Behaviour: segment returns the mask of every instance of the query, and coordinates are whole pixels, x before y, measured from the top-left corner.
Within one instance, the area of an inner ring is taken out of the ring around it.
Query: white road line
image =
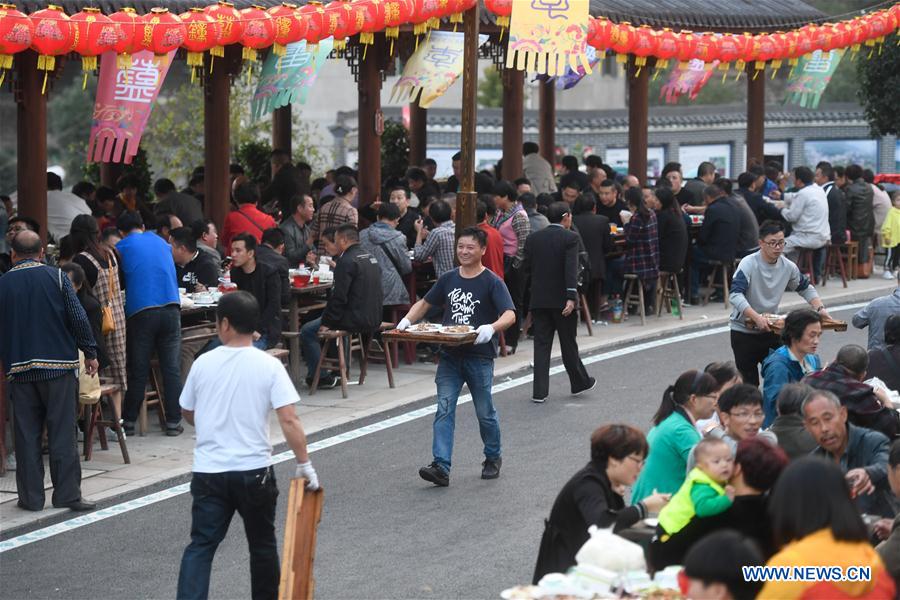
[[[36,542],[175,497],[189,492],[189,483],[185,483],[53,525],[0,542],[0,554]],[[312,453],[364,437],[435,413],[437,404],[428,406],[355,429],[309,444],[308,451]],[[722,326],[645,342],[584,358],[583,362],[588,365],[664,346],[727,332],[729,326]],[[529,374],[497,384],[491,388],[494,394],[532,382],[533,375]],[[287,451],[273,456],[273,462],[277,464],[293,459],[293,451]],[[862,308],[867,302],[831,307],[832,312]],[[550,369],[551,376],[565,372],[565,368],[561,365]],[[470,402],[472,397],[467,394],[459,398],[459,404]]]

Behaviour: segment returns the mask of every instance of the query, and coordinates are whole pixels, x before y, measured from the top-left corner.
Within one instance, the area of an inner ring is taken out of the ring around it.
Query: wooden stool
[[[807,275],[808,279],[815,285],[816,283],[814,265],[814,250],[806,248],[799,248],[799,255],[797,264],[801,273]]]
[[[145,436],[148,430],[148,412],[149,408],[156,408],[158,413],[158,417],[162,431],[165,432],[167,427],[163,397],[164,399],[162,380],[159,364],[157,359],[151,360],[150,379],[150,384],[151,390],[145,393],[145,397],[140,409],[137,427],[138,433],[141,437]]]
[[[583,322],[585,323],[589,336],[593,336],[592,323],[592,319],[587,298],[584,293],[579,293],[580,316]]]
[[[660,318],[664,306],[667,312],[672,312],[671,303],[674,299],[676,303],[680,321],[684,319],[682,302],[678,282],[678,278],[676,273],[666,272],[659,272],[659,279],[656,297],[656,309],[657,317]]]
[[[289,367],[289,363],[290,351],[286,349],[282,348],[273,348],[266,350],[266,353],[276,358],[287,368]]]
[[[641,320],[641,326],[645,325],[645,309],[643,285],[640,279],[634,274],[625,274],[624,278],[626,282],[624,300],[624,312],[623,319],[627,318],[629,308],[635,305],[639,308],[639,312]]]
[[[724,304],[726,309],[730,308],[729,293],[730,269],[728,264],[716,261],[712,261],[713,268],[707,281],[707,290],[703,295],[702,305],[707,305],[712,294],[717,289],[722,289],[724,297]],[[719,279],[721,283],[716,283],[717,275],[720,275]]]
[[[349,377],[349,364],[348,356],[355,350],[360,351],[360,376],[358,384],[363,385],[367,372],[369,353],[369,345],[374,337],[370,334],[353,334],[344,330],[328,330],[317,335],[322,342],[321,355],[310,388],[310,395],[314,395],[317,390],[323,366],[337,369],[341,380],[342,397],[347,399],[347,381]],[[393,375],[393,369],[391,361],[391,353],[390,349],[385,349],[384,358],[390,387],[394,388]],[[336,348],[337,358],[328,358],[328,352],[333,344]],[[380,329],[381,331],[393,326],[388,323],[383,323]]]
[[[115,431],[122,456],[125,464],[130,464],[130,459],[127,448],[125,435],[121,422],[122,394],[121,388],[117,385],[111,384],[101,384],[101,399],[93,405],[89,405],[87,423],[84,434],[84,461],[90,461],[92,457],[93,435],[96,430],[102,450],[108,450],[108,445],[106,433],[106,426]],[[112,419],[104,419],[102,406],[105,399],[108,403],[112,414]]]
[[[859,259],[859,241],[849,241],[842,247],[845,247],[847,251],[847,270],[849,279],[858,279]]]
[[[847,277],[847,269],[845,266],[843,254],[841,248],[845,245],[841,244],[838,245],[828,244],[826,254],[826,264],[821,285],[825,286],[829,277],[836,272],[840,274],[844,288],[848,288]]]
[[[390,320],[397,324],[408,312],[412,305],[405,305],[391,305],[387,307],[390,311]],[[415,343],[407,341],[402,343],[404,355],[404,362],[408,365],[415,363]],[[399,358],[398,343],[393,344],[393,365],[399,365]]]

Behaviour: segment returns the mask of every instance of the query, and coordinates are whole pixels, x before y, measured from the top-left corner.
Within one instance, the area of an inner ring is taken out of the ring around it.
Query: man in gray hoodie
[[[408,290],[402,278],[411,272],[412,268],[406,245],[406,238],[402,232],[395,230],[400,218],[400,211],[396,204],[382,202],[378,209],[378,221],[368,228],[360,232],[360,245],[368,252],[374,255],[381,268],[381,274],[383,301],[383,306],[408,305],[410,301]]]

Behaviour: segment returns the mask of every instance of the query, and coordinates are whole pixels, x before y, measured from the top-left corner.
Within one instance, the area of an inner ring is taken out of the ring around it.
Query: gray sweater
[[[733,307],[730,324],[731,329],[746,333],[761,333],[744,325],[744,311],[750,306],[758,313],[778,313],[779,305],[785,291],[797,291],[808,303],[818,297],[817,292],[806,276],[802,274],[796,264],[781,255],[774,265],[767,263],[758,251],[743,258],[734,275],[729,299]]]

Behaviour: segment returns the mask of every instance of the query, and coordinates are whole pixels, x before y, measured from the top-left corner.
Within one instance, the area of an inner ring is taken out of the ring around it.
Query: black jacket
[[[577,301],[578,235],[560,226],[552,224],[546,228],[530,235],[526,239],[524,253],[523,272],[530,276],[532,283],[530,302],[530,309],[564,309],[567,300]]]
[[[301,192],[299,172],[293,165],[287,164],[276,173],[271,182],[262,192],[260,206],[265,206],[273,202],[277,202],[278,206],[281,210],[283,218],[290,215],[289,204],[291,198]]]
[[[381,268],[373,255],[362,248],[358,243],[349,248],[338,258],[334,273],[334,283],[329,301],[322,315],[322,324],[332,329],[340,329],[352,332],[370,333],[379,329],[381,322],[382,304]]]
[[[846,242],[846,236],[847,224],[844,192],[833,182],[828,182],[823,186],[826,192],[827,196],[829,216],[829,222],[832,244],[842,244]]]
[[[622,496],[614,492],[604,470],[590,462],[567,482],[555,500],[549,517],[546,521],[533,578],[535,585],[545,574],[559,572],[564,573],[575,564],[575,554],[589,538],[588,527],[594,525],[603,528],[613,527],[615,532],[633,525],[643,516],[639,507],[631,506],[626,508]]]
[[[218,285],[218,272],[219,266],[217,262],[210,253],[198,250],[195,258],[183,266],[175,265],[176,275],[179,287],[184,287],[190,292],[194,291],[194,284],[199,283],[208,288],[216,288]]]
[[[725,198],[721,197],[707,206],[703,223],[698,234],[698,243],[708,258],[726,263],[730,267],[736,256],[740,234],[740,215],[737,209],[727,202]]]
[[[683,269],[685,264],[689,245],[689,241],[687,225],[683,216],[670,210],[663,210],[656,213],[659,242],[659,270],[663,272],[678,273]]]
[[[617,200],[612,207],[607,207],[600,202],[596,195],[594,195],[595,201],[596,212],[598,215],[606,217],[610,223],[614,223],[619,227],[623,227],[623,224],[620,212],[623,210],[627,210],[627,206],[621,200]]]
[[[252,273],[246,274],[241,268],[231,268],[231,280],[242,290],[247,291],[254,295],[260,307],[260,317],[257,323],[256,331],[267,337],[267,347],[272,348],[280,342],[281,334],[281,279],[279,273],[272,267],[258,260],[256,268]]]
[[[783,222],[783,218],[780,210],[776,208],[773,204],[766,202],[761,193],[752,191],[747,188],[740,188],[736,191],[743,196],[747,203],[753,211],[758,223],[762,223],[766,220],[773,220]]]
[[[259,245],[256,250],[256,258],[258,262],[262,262],[274,269],[278,273],[281,280],[281,302],[282,306],[287,307],[289,303],[291,286],[289,277],[290,273],[290,265],[287,258],[268,246],[264,245]]]
[[[584,244],[590,263],[590,280],[606,279],[606,255],[612,251],[612,242],[610,236],[609,218],[591,213],[584,213],[573,216],[573,223]]]

